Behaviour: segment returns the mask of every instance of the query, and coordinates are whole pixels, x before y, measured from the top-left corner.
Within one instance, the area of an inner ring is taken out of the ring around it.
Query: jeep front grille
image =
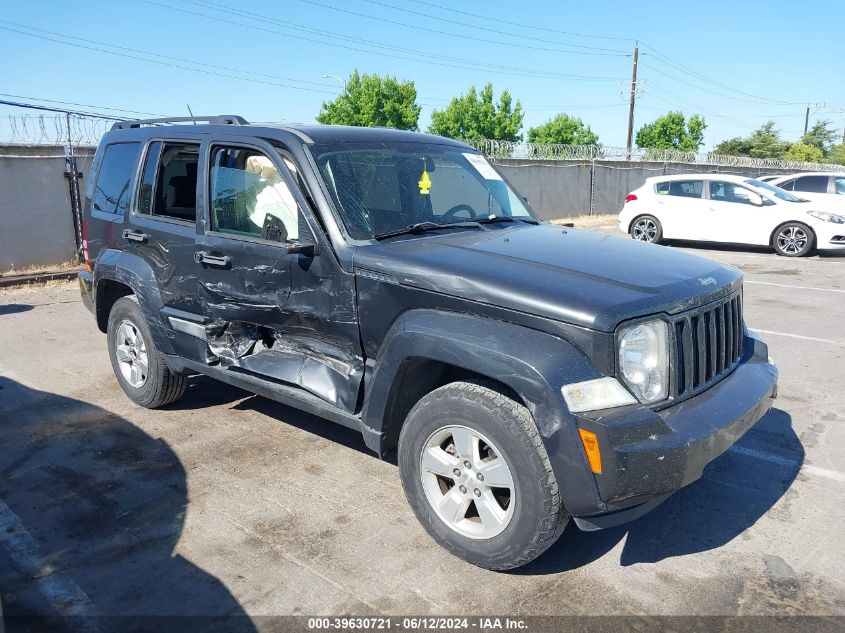
[[[744,324],[742,314],[742,293],[736,293],[727,300],[715,305],[711,304],[684,314],[674,320],[673,378],[674,384],[672,391],[675,399],[684,398],[700,391],[724,377],[734,369],[741,357],[744,337]]]

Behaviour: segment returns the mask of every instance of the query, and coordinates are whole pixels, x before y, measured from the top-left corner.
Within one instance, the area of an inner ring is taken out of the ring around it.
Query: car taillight
[[[628,194],[625,198],[625,203],[632,202],[630,201],[635,201],[638,199],[636,195],[631,193],[632,194]]]
[[[92,273],[92,269],[89,255],[88,242],[88,221],[83,219],[82,228],[82,251],[85,269],[85,270]]]

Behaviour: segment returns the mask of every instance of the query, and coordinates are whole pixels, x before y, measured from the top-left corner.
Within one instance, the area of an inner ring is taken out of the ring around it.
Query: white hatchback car
[[[686,174],[648,178],[643,186],[627,195],[619,219],[620,229],[640,241],[658,243],[664,239],[674,239],[770,246],[780,255],[796,257],[810,254],[816,248],[823,250],[845,250],[845,211],[837,211],[839,205],[828,205],[807,201],[770,184],[742,176],[719,174]]]

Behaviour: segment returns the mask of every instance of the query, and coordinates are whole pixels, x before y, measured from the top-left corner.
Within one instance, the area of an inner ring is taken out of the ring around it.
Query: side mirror
[[[755,192],[749,191],[748,194],[748,198],[750,203],[755,206],[763,206],[764,202],[764,198],[759,194]]]

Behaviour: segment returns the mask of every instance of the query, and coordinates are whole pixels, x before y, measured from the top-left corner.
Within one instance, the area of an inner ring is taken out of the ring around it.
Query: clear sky
[[[746,134],[771,118],[789,140],[801,136],[806,103],[827,103],[827,108],[814,109],[810,120],[830,119],[840,131],[845,123],[845,86],[840,73],[845,5],[841,0],[664,2],[519,2],[499,0],[292,0],[249,3],[232,0],[140,0],[69,2],[6,1],[0,25],[0,99],[29,101],[33,98],[87,104],[76,109],[113,113],[112,108],[166,115],[186,115],[188,103],[195,114],[234,113],[253,121],[313,122],[323,100],[335,97],[342,83],[326,75],[346,76],[355,69],[414,80],[423,110],[419,127],[426,129],[431,111],[474,84],[493,83],[496,94],[506,87],[526,110],[524,131],[561,111],[583,118],[607,145],[624,146],[632,48],[640,40],[640,91],[634,129],[673,108],[706,117],[705,150],[726,138]],[[10,116],[25,112],[0,105],[0,139],[8,140]]]

